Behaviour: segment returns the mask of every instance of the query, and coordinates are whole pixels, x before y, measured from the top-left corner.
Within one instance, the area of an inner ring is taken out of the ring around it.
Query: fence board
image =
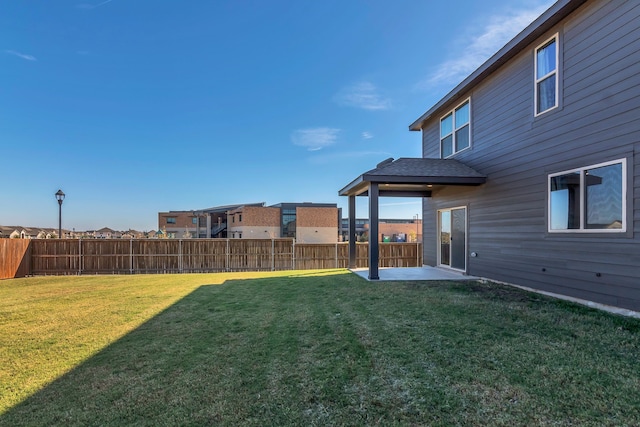
[[[218,239],[214,240],[195,239],[191,240],[182,240],[182,250],[181,255],[182,263],[181,267],[183,272],[214,272],[225,271],[226,267],[226,241]]]
[[[295,243],[292,239],[189,239],[182,240],[170,239],[140,239],[136,240],[112,239],[84,240],[72,239],[56,240],[31,240],[31,274],[43,275],[50,274],[123,274],[199,272],[245,271],[269,271],[274,270],[346,268],[348,264],[348,243],[314,244]],[[380,243],[380,267],[409,267],[422,265],[422,244],[410,243]],[[358,267],[368,267],[368,244],[359,242],[356,246],[356,263]]]
[[[31,274],[31,248],[29,240],[19,239],[8,239],[4,238],[0,240],[0,279],[15,278],[24,277]]]

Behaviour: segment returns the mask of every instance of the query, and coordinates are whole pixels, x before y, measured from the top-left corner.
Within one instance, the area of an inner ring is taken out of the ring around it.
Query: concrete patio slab
[[[419,281],[463,280],[474,280],[479,279],[473,276],[469,276],[459,272],[436,267],[424,266],[422,267],[390,268],[379,268],[379,280],[372,281],[406,281],[408,280]],[[350,270],[368,281],[369,268],[359,268]]]

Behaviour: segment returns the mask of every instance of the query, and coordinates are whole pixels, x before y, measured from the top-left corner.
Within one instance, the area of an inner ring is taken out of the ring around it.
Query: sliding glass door
[[[438,264],[459,270],[466,271],[466,250],[467,216],[465,207],[440,210],[438,212],[439,249],[438,254]]]

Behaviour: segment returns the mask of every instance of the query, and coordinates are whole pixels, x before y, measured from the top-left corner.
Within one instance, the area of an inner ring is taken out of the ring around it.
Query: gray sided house
[[[426,264],[458,270],[473,275],[640,312],[640,2],[633,0],[560,0],[410,126],[410,130],[422,132],[423,159],[402,159],[384,162],[343,188],[339,194],[350,197],[350,207],[355,196],[367,195],[375,205],[369,214],[377,214],[377,197],[391,194],[423,196],[424,256]],[[377,279],[377,266],[373,266],[369,276]]]

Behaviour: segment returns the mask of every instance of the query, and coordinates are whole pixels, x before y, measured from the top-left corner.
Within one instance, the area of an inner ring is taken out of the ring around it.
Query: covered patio
[[[397,268],[393,267],[385,268],[380,268],[378,272],[379,276],[377,280],[382,281],[435,281],[468,280],[473,280],[477,278],[469,276],[456,271],[452,271],[441,268],[426,266],[420,267],[409,267]],[[365,268],[359,268],[357,269],[351,269],[352,272],[368,280],[369,280],[369,269]]]
[[[377,237],[379,233],[379,197],[431,197],[433,193],[444,186],[457,185],[465,185],[476,186],[486,183],[486,176],[456,160],[452,159],[400,158],[396,160],[389,158],[378,164],[376,168],[362,174],[339,191],[339,196],[348,196],[349,226],[349,268],[354,269],[356,265],[356,241],[355,237],[356,221],[356,196],[369,196],[369,219],[370,227],[368,280],[380,280],[379,261],[379,242]]]

